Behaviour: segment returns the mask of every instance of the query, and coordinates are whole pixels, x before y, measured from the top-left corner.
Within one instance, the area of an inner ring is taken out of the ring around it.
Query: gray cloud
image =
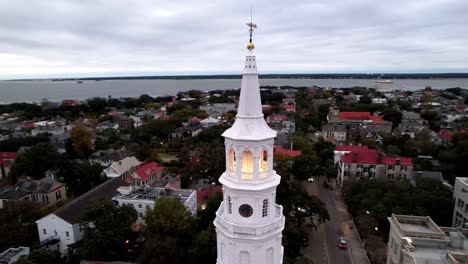
[[[191,0],[165,1],[95,0],[73,1],[51,0],[44,1],[0,0],[0,79],[20,77],[73,76],[100,76],[134,74],[190,74],[237,73],[241,70],[248,30],[243,24],[249,20],[250,1],[236,1],[230,0],[208,1]],[[256,51],[262,72],[427,72],[468,71],[468,15],[468,2],[457,0],[394,0],[390,1],[354,0],[328,0],[306,1],[254,0],[254,18],[260,27],[255,34]]]

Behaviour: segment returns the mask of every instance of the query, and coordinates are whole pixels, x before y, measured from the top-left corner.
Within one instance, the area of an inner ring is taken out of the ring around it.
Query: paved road
[[[316,264],[363,264],[368,263],[364,252],[357,239],[353,234],[356,232],[348,227],[352,225],[352,220],[348,219],[346,210],[342,201],[336,201],[336,192],[323,188],[321,184],[322,180],[316,178],[315,183],[304,182],[304,185],[309,195],[316,195],[324,202],[330,215],[330,221],[323,225],[318,230],[309,232],[309,246],[304,250],[304,254],[313,260]],[[350,248],[345,250],[338,247],[338,237],[344,234],[347,239],[351,235]]]

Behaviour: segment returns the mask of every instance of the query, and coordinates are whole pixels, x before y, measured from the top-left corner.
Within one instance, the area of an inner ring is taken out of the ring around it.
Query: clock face
[[[253,210],[251,206],[246,204],[244,204],[239,207],[239,214],[244,217],[249,217],[253,214]]]

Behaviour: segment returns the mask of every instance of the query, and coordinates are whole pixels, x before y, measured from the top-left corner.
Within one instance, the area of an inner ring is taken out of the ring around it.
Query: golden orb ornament
[[[249,50],[253,50],[255,47],[254,43],[253,42],[249,42],[247,45],[247,49]]]

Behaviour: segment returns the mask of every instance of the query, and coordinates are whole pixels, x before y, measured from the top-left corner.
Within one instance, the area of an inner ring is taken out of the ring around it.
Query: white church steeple
[[[282,234],[284,227],[284,217],[282,211],[282,206],[276,204],[276,188],[281,179],[273,169],[273,146],[276,132],[268,127],[263,117],[256,61],[256,57],[253,53],[254,45],[252,41],[252,34],[255,24],[249,23],[251,37],[247,46],[249,53],[246,57],[242,80],[240,97],[237,116],[233,126],[224,132],[226,155],[226,170],[218,180],[223,184],[223,201],[216,214],[215,224],[217,236],[217,264],[281,264],[283,259]]]

